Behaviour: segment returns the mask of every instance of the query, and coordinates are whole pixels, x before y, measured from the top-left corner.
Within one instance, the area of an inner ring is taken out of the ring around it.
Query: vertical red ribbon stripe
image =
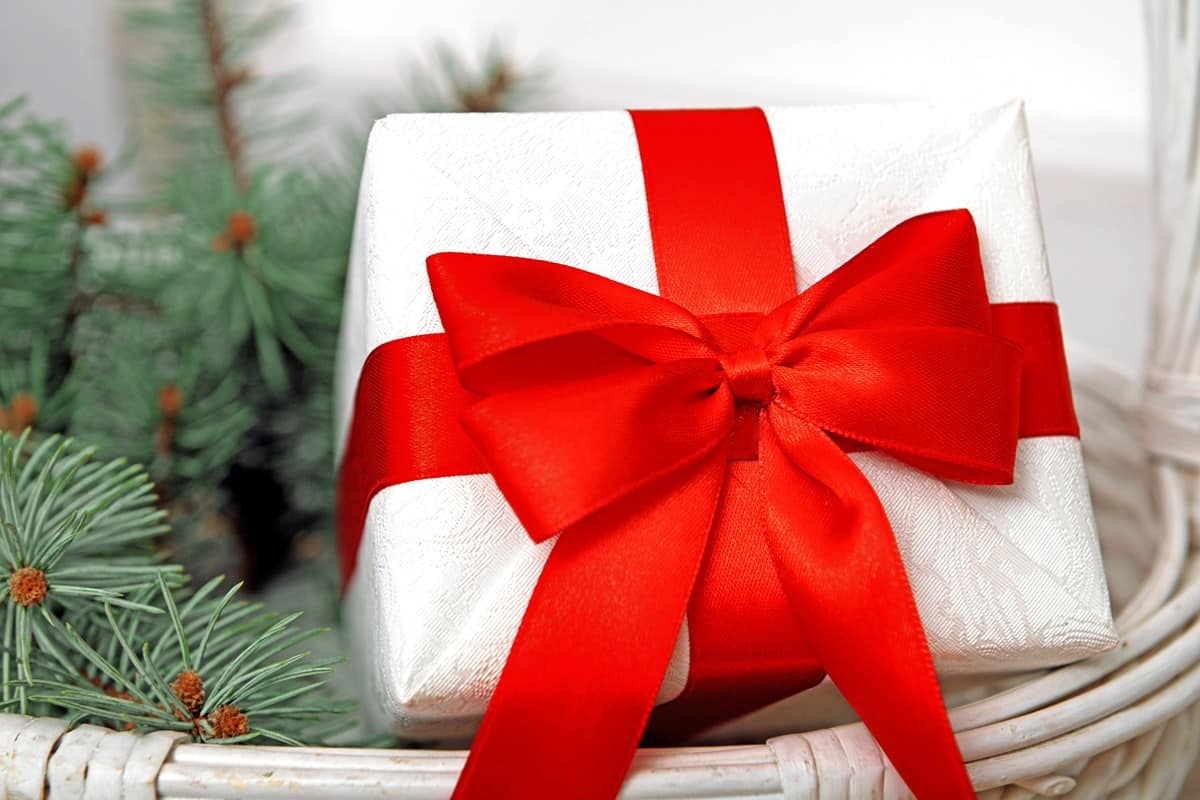
[[[797,295],[795,270],[774,147],[765,116],[755,111],[631,111],[639,148],[660,294],[701,315],[741,311],[764,313]],[[816,684],[824,674],[792,617],[761,531],[753,528],[741,538],[714,536],[689,606],[689,675],[682,696],[656,710],[650,730],[654,742],[678,741],[713,724],[744,714]],[[732,462],[718,514],[718,529],[733,530],[737,521],[761,512],[761,489],[756,465]],[[745,407],[739,409],[739,431],[756,428],[757,415]],[[750,452],[757,452],[757,430],[749,431]],[[735,231],[737,235],[713,235],[722,231]]]

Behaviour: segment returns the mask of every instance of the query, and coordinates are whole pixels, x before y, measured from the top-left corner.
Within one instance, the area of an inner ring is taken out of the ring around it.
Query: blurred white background
[[[391,0],[298,0],[299,16],[289,35],[266,55],[271,69],[306,65],[313,104],[342,120],[367,97],[400,97],[413,65],[429,58],[434,40],[446,41],[464,53],[481,52],[493,38],[517,55],[519,63],[548,71],[552,85],[537,107],[571,108],[692,105],[799,104],[966,96],[1026,98],[1052,268],[1068,336],[1133,370],[1140,366],[1145,339],[1151,251],[1149,210],[1146,75],[1141,9],[1137,0],[965,0],[917,3],[786,0],[679,0],[675,2],[554,0],[441,0],[436,3],[397,3]],[[114,153],[125,138],[125,101],[117,55],[113,0],[0,0],[0,99],[28,92],[37,111],[67,120],[74,137]]]

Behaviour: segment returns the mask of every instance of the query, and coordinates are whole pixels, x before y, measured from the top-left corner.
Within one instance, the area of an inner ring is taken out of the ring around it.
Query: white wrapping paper
[[[371,349],[390,339],[442,331],[425,272],[425,256],[441,250],[473,251],[561,261],[654,293],[658,292],[637,146],[630,118],[623,111],[543,114],[396,115],[380,120],[372,131],[362,183],[337,371],[337,431],[343,447],[360,367]],[[1103,650],[1116,643],[1078,440],[1046,436],[1019,442],[1014,485],[989,488],[939,481],[875,452],[852,455],[876,489],[892,522],[939,672],[949,674],[1050,666]],[[532,544],[488,475],[427,479],[384,489],[373,499],[344,611],[367,710],[375,725],[412,737],[453,738],[469,735],[485,708],[552,542]],[[966,207],[978,226],[989,296],[993,302],[1052,300],[1021,104],[998,105],[920,105],[766,109],[780,170],[799,288],[811,285],[900,221],[926,211]],[[686,622],[658,701],[676,697],[686,681],[688,658]]]

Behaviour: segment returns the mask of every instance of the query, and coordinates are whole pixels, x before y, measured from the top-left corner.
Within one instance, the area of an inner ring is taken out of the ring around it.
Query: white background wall
[[[439,0],[433,3],[398,3],[393,0],[298,0],[300,14],[291,35],[267,54],[270,68],[306,64],[311,78],[311,102],[339,116],[368,96],[395,96],[413,62],[428,56],[433,38],[476,52],[494,36],[509,45],[522,62],[550,70],[554,86],[539,105],[572,108],[720,104],[841,102],[972,95],[1025,97],[1027,101],[1051,261],[1068,335],[1132,368],[1139,365],[1144,342],[1150,253],[1146,142],[1146,83],[1141,12],[1137,0],[964,0],[941,2],[770,0],[677,0],[668,3],[649,0]],[[116,66],[113,0],[0,0],[0,98],[27,91],[39,111],[67,119],[75,135],[113,152],[123,139],[124,97]]]

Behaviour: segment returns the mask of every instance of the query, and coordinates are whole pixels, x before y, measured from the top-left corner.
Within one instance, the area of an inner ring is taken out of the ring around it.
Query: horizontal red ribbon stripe
[[[372,497],[385,487],[427,478],[488,473],[486,466],[458,420],[463,411],[479,398],[459,384],[445,334],[429,334],[387,341],[374,349],[363,364],[354,401],[354,408],[339,473],[338,508],[339,553],[343,584],[353,575],[364,522]],[[1079,434],[1069,383],[1057,306],[1049,301],[991,304],[995,331],[1021,345],[1026,355],[1022,361],[1020,438]]]
[[[1056,304],[1041,302],[1015,302],[991,305],[992,331],[1021,345],[1023,352],[1021,386],[1020,437],[1065,435],[1078,438],[1079,428],[1073,404],[1058,310]]]

